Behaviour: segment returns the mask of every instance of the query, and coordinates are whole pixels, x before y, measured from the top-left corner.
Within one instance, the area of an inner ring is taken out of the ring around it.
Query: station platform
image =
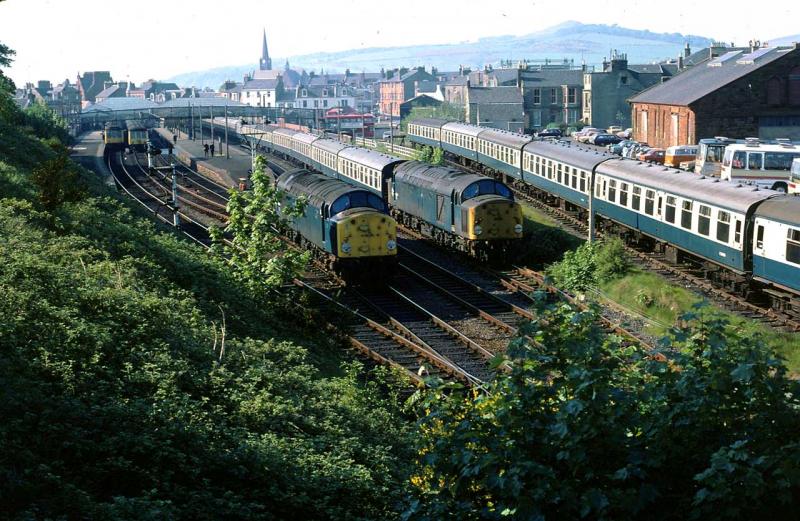
[[[114,186],[114,180],[103,157],[104,148],[101,131],[92,131],[79,135],[75,144],[71,147],[70,154],[73,160],[74,160],[86,168],[94,172],[103,179],[104,183],[110,186]]]
[[[240,178],[247,178],[252,162],[250,153],[236,146],[230,146],[229,154],[230,158],[225,157],[224,142],[221,147],[215,135],[215,157],[205,157],[203,143],[210,143],[208,139],[202,141],[198,138],[191,141],[185,133],[177,132],[178,139],[174,146],[173,153],[181,162],[202,174],[210,176],[223,185],[233,187],[238,186]],[[155,128],[156,132],[169,142],[173,142],[173,131],[163,128]]]

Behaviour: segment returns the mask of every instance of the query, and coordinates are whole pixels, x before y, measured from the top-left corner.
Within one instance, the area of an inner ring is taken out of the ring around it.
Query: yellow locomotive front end
[[[523,220],[521,207],[517,202],[505,198],[495,197],[478,197],[467,201],[462,204],[462,227],[465,238],[472,240],[490,241],[508,239],[521,239],[523,234]]]
[[[376,257],[395,256],[397,252],[396,223],[391,216],[372,210],[358,208],[339,215],[336,224],[336,250],[340,259],[353,259],[369,257]]]

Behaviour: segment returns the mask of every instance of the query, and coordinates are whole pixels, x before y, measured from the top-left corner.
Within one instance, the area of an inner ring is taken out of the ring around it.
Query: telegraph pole
[[[226,159],[230,158],[229,154],[228,135],[228,122],[227,101],[224,107],[225,107],[225,141],[226,155]]]
[[[214,121],[213,110],[213,106],[210,105],[209,108],[211,119],[211,143],[213,146],[214,140]]]

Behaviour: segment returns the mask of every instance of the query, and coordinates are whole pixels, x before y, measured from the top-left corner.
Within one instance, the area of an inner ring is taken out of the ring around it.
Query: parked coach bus
[[[778,144],[765,144],[750,139],[746,144],[734,144],[727,147],[723,158],[721,178],[729,181],[753,184],[758,186],[783,192],[788,192],[788,188],[792,163],[795,158],[800,158],[800,146],[793,145],[787,140],[783,140]]]
[[[725,149],[728,145],[745,142],[741,140],[731,139],[724,137],[714,137],[716,138],[701,139],[698,145],[698,149],[695,159],[695,165],[694,169],[695,173],[711,177],[719,177],[721,174],[721,167]]]

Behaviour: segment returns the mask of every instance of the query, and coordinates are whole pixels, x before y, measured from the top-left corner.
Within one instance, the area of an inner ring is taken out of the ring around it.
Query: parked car
[[[390,131],[384,131],[382,135],[383,140],[388,140],[392,138],[392,132]]]
[[[663,164],[665,159],[665,150],[658,148],[651,148],[647,150],[639,152],[637,156],[637,160]]]
[[[589,127],[591,128],[585,128],[576,134],[575,139],[579,142],[584,143],[588,143],[591,137],[597,134],[603,132],[599,129]]]
[[[613,134],[617,134],[617,133],[622,131],[623,130],[621,126],[611,126],[606,129],[606,133]]]
[[[548,138],[561,138],[563,134],[560,128],[545,128],[537,133],[537,137]]]
[[[622,140],[616,143],[610,144],[607,146],[607,150],[611,153],[617,155],[622,155],[623,149],[634,142],[630,140]]]
[[[632,141],[627,146],[623,148],[622,157],[628,158],[635,159],[638,152],[645,148],[649,148],[648,143],[643,143]]]
[[[633,134],[632,128],[628,128],[616,134],[623,139],[631,139],[631,138]]]
[[[610,144],[614,144],[618,143],[622,141],[622,139],[613,134],[609,133],[601,133],[594,136],[591,141],[594,145],[601,146],[605,146]]]

